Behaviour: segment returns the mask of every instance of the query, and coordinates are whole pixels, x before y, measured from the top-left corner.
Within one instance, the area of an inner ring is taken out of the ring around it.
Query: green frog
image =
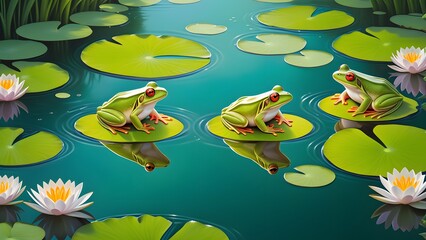
[[[114,134],[118,131],[127,134],[131,127],[125,125],[130,123],[138,130],[144,131],[148,134],[155,128],[146,123],[140,122],[149,116],[151,120],[155,121],[155,125],[160,121],[167,125],[167,121],[171,121],[170,117],[158,113],[154,108],[157,102],[163,99],[167,96],[167,92],[165,88],[160,87],[154,82],[149,82],[145,87],[128,91],[118,93],[98,108],[96,113],[99,124]]]
[[[221,120],[224,126],[238,134],[254,133],[253,129],[249,127],[256,127],[263,132],[273,134],[275,137],[277,132],[284,132],[284,130],[280,128],[274,128],[273,124],[267,125],[265,124],[275,118],[280,126],[283,122],[284,123],[291,127],[292,120],[286,119],[284,117],[280,110],[282,106],[292,100],[292,95],[284,90],[281,86],[277,85],[269,91],[253,96],[245,96],[240,98],[226,107],[222,109],[221,116]]]
[[[334,104],[341,103],[345,105],[347,104],[346,100],[349,98],[360,104],[359,107],[352,107],[347,111],[353,113],[352,116],[364,113],[365,116],[370,116],[373,118],[381,118],[395,112],[401,105],[403,101],[403,97],[390,82],[383,78],[372,76],[350,69],[347,64],[342,64],[338,71],[334,72],[332,76],[339,83],[343,85],[345,89],[341,94],[337,94],[330,99],[335,100]]]

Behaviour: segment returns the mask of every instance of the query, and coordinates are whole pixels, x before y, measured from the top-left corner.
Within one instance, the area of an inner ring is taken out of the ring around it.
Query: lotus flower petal
[[[22,189],[22,180],[20,183],[19,178],[20,177],[12,177],[14,176],[9,177],[5,175],[0,178],[0,205],[10,205],[15,204],[19,202],[11,202],[13,201],[21,195],[25,188],[25,185]]]
[[[396,71],[401,72],[407,72],[413,74],[422,72],[426,70],[426,55],[424,49],[416,48],[412,47],[410,48],[401,48],[396,54],[392,54],[391,60],[395,65],[389,65],[390,68]]]
[[[28,89],[28,87],[22,89],[24,85],[25,81],[23,79],[20,83],[19,77],[16,77],[16,75],[7,74],[9,75],[2,74],[0,77],[0,101],[13,101],[21,97],[25,94]]]

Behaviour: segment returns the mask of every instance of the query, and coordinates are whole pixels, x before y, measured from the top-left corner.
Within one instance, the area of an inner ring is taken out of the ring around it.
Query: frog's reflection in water
[[[269,142],[263,141],[254,142],[229,140],[228,138],[223,140],[228,147],[237,154],[248,159],[252,160],[256,163],[261,167],[266,170],[271,174],[276,174],[280,168],[284,168],[290,166],[290,161],[287,156],[283,154],[280,150],[280,141],[273,141]]]
[[[384,143],[382,141],[374,132],[374,128],[378,125],[383,125],[388,124],[390,123],[382,122],[360,122],[343,119],[341,119],[334,125],[334,130],[337,132],[341,130],[351,128],[355,128],[360,130],[369,137],[377,142],[383,146],[386,147]]]
[[[100,141],[104,146],[116,154],[122,157],[132,161],[144,167],[146,171],[150,172],[154,170],[155,168],[160,167],[167,167],[170,162],[167,156],[164,155],[156,146],[153,142],[131,143],[120,143],[104,142]]]

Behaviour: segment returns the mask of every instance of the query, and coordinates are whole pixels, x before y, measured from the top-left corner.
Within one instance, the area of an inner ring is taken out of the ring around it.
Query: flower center
[[[0,86],[7,90],[8,90],[14,85],[14,81],[11,79],[4,79],[0,81]]]
[[[393,185],[398,187],[399,188],[403,191],[405,191],[407,188],[412,187],[416,188],[419,182],[414,180],[416,179],[414,178],[402,176],[401,178],[397,178],[393,181]]]
[[[3,180],[0,184],[0,194],[3,193],[9,189],[9,187],[10,187],[8,182],[3,182]]]
[[[46,192],[47,196],[54,202],[58,201],[59,200],[66,201],[70,194],[70,189],[68,188],[67,190],[63,185],[62,187],[50,188],[50,190]]]
[[[418,54],[420,53],[410,52],[404,55],[404,59],[405,59],[411,63],[412,63],[416,61],[419,59],[420,59],[420,54]]]

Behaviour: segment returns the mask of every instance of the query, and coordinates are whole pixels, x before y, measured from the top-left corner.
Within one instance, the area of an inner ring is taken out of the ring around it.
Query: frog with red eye
[[[149,82],[145,87],[128,91],[118,93],[115,95],[101,106],[97,108],[97,118],[100,125],[115,135],[118,131],[127,134],[131,127],[125,125],[130,123],[138,130],[144,131],[149,134],[151,130],[154,130],[155,128],[146,123],[142,123],[141,120],[143,120],[149,116],[151,121],[152,119],[156,125],[160,121],[165,124],[172,119],[167,116],[158,113],[154,108],[157,102],[163,99],[167,96],[167,92],[165,88],[160,87],[154,82]]]
[[[227,107],[223,108],[221,114],[221,120],[224,126],[238,134],[254,133],[253,129],[249,127],[256,127],[263,132],[272,134],[276,136],[278,132],[284,132],[284,130],[280,128],[274,128],[273,125],[266,125],[266,123],[274,119],[278,122],[278,126],[284,123],[291,127],[292,121],[284,118],[283,114],[281,113],[280,108],[287,103],[292,100],[292,95],[284,90],[281,86],[277,85],[269,91],[253,96],[245,96],[240,98],[232,103]]]
[[[344,86],[345,90],[340,94],[336,94],[331,100],[336,100],[334,104],[342,103],[342,104],[346,105],[349,98],[358,103],[360,105],[351,108],[347,111],[353,113],[352,116],[363,114],[366,116],[370,116],[373,118],[381,118],[395,112],[401,105],[403,101],[403,97],[390,82],[383,78],[372,76],[350,69],[347,64],[342,64],[339,69],[339,70],[333,73],[333,79]]]

